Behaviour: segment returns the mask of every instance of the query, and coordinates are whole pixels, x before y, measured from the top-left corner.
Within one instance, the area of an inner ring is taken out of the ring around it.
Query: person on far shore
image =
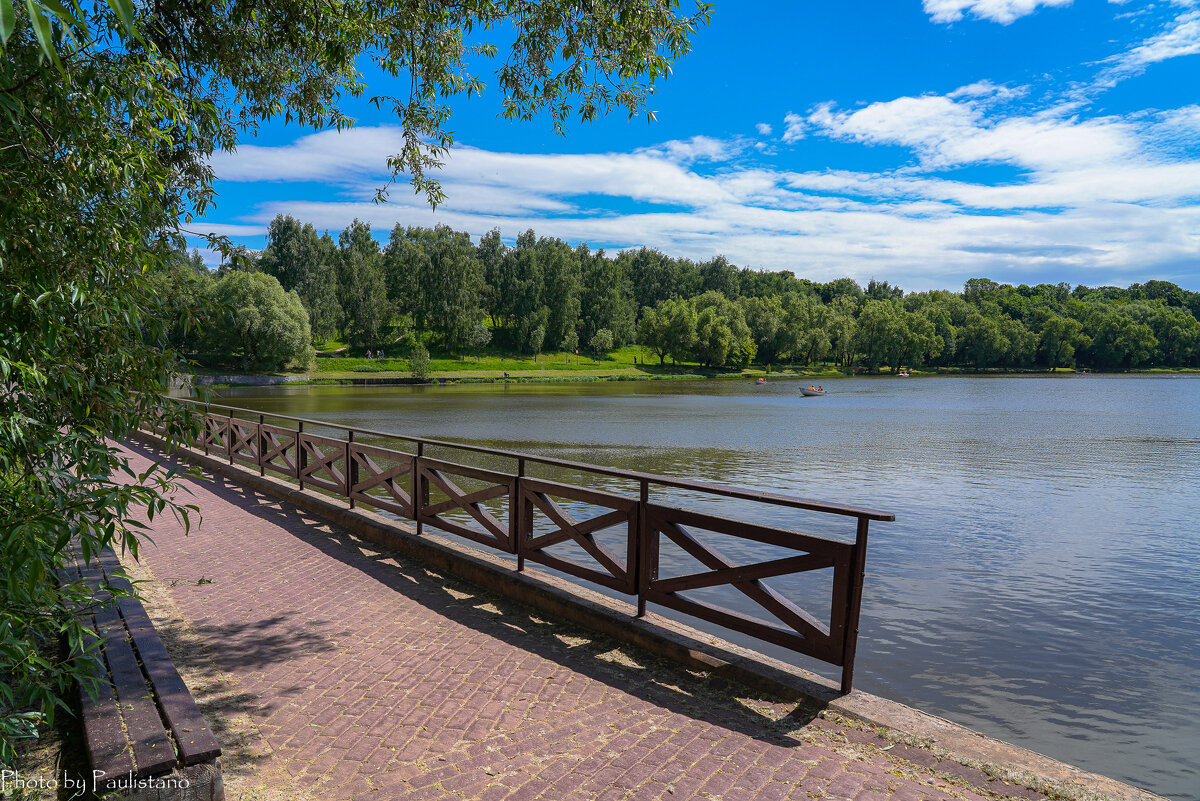
[[[367,349],[366,354],[366,358],[369,359],[369,360],[373,358],[372,351],[369,349]]]
[[[382,348],[378,350],[377,354],[377,358],[382,359],[384,358],[384,352]]]

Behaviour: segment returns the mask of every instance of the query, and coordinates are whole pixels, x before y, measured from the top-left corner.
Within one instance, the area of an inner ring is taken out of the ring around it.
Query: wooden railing
[[[298,481],[301,489],[314,488],[415,521],[419,535],[426,525],[516,557],[518,571],[528,560],[637,599],[638,617],[645,614],[648,601],[842,668],[841,691],[851,691],[870,521],[894,521],[893,514],[870,509],[470,445],[369,430],[333,423],[184,400],[203,409],[201,433],[192,447]],[[652,502],[651,491],[682,490],[694,496],[713,496],[855,519],[853,541],[843,541]],[[828,614],[817,616],[763,582],[769,579],[822,570],[833,572]],[[629,482],[638,486],[637,497],[557,482],[525,474],[532,464]],[[730,558],[711,543],[716,537],[761,544],[789,555],[758,561]],[[515,463],[515,472],[506,472],[428,457],[426,448],[484,455]],[[734,592],[766,614],[766,619],[693,597],[686,593],[717,588]],[[700,571],[667,576],[670,563],[659,556],[665,541],[701,565]],[[546,550],[563,543],[574,543],[590,563]],[[596,536],[607,531],[622,544],[614,549]],[[316,435],[313,428],[344,432],[344,438]],[[404,444],[408,450],[380,446],[381,440]],[[592,516],[576,520],[584,506]]]

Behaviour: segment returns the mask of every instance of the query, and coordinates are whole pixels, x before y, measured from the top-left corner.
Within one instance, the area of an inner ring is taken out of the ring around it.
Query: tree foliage
[[[586,120],[615,109],[641,113],[656,80],[666,75],[710,10],[648,0],[560,0],[533,4],[516,0],[416,3],[351,0],[333,5],[298,2],[200,4],[167,0],[151,3],[63,4],[49,0],[0,1],[0,167],[6,190],[0,194],[0,430],[0,560],[6,567],[0,593],[0,756],[8,757],[13,733],[54,711],[71,680],[88,675],[82,626],[70,612],[90,601],[79,584],[54,580],[74,537],[87,557],[106,544],[137,551],[139,517],[168,510],[170,477],[159,471],[130,477],[127,460],[111,444],[165,410],[159,398],[180,366],[171,338],[186,337],[186,326],[154,292],[154,278],[173,263],[181,237],[213,200],[211,155],[271,116],[318,128],[350,125],[342,103],[367,91],[360,75],[372,70],[401,77],[406,94],[369,97],[396,114],[404,143],[388,164],[437,204],[443,196],[430,172],[451,146],[449,99],[481,90],[483,81],[470,70],[494,60],[504,115],[525,119],[544,112],[560,130],[573,115]],[[316,277],[312,295],[292,273],[291,232],[280,230],[268,266],[308,300],[308,326],[326,330],[336,311],[313,300],[329,276]],[[338,265],[354,287],[377,283],[356,277],[372,259],[357,251]],[[185,412],[167,411],[168,437],[178,438],[194,423]],[[61,632],[66,634],[68,657],[61,661],[41,657]],[[504,55],[479,34],[501,28],[508,44]],[[369,339],[373,331],[358,318],[356,336]],[[354,299],[342,294],[337,304],[351,314]],[[228,262],[234,271],[255,266],[236,258]]]
[[[274,277],[266,274],[236,271],[229,274],[217,281],[212,294],[214,300],[227,316],[227,323],[212,326],[208,334],[210,352],[228,354],[228,358],[235,359],[240,369],[277,371],[292,363],[307,365],[313,354],[308,316],[296,292],[286,292]]]

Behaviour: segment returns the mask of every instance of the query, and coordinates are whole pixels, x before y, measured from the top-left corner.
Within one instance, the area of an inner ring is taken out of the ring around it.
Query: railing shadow
[[[672,712],[738,732],[775,745],[794,746],[802,742],[794,733],[814,720],[821,711],[821,704],[786,701],[720,677],[691,669],[574,624],[553,621],[509,598],[430,568],[356,536],[289,503],[258,493],[219,474],[206,477],[205,489],[260,518],[276,524],[319,551],[362,572],[392,590],[446,618]],[[289,654],[314,645],[269,643],[237,657],[246,664],[288,658]],[[162,451],[142,443],[126,443],[129,448],[152,460],[171,459]]]

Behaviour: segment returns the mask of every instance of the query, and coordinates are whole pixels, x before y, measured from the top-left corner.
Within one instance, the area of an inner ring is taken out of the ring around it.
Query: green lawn
[[[431,359],[431,370],[437,377],[501,377],[506,372],[513,376],[632,375],[666,375],[698,372],[695,365],[672,365],[669,360],[665,366],[660,367],[654,358],[651,364],[643,364],[642,350],[634,345],[616,350],[598,362],[589,356],[563,352],[541,354],[537,356],[517,355],[487,348],[478,356],[458,356],[434,352]],[[382,359],[323,357],[317,359],[314,377],[331,378],[407,375],[409,367],[407,359],[390,357]]]

